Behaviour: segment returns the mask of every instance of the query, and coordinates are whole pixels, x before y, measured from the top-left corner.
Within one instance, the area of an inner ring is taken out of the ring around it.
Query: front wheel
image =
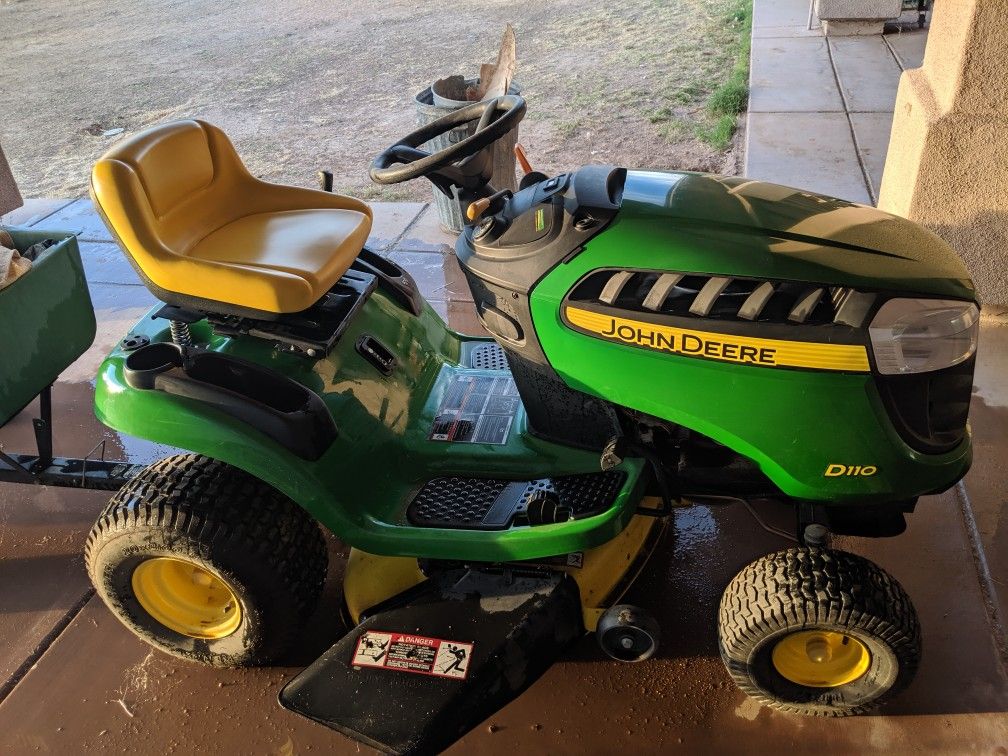
[[[744,568],[731,582],[723,595],[719,612],[719,643],[722,658],[732,678],[741,690],[767,706],[787,712],[823,716],[843,716],[866,713],[906,687],[914,677],[922,653],[918,619],[910,599],[897,581],[872,562],[850,553],[816,548],[793,548],[765,556]]]
[[[328,559],[326,544],[317,523],[292,501],[254,476],[216,460],[188,453],[164,459],[144,469],[115,495],[89,534],[85,555],[88,572],[99,596],[123,624],[142,639],[167,653],[213,666],[226,667],[261,665],[273,662],[285,652],[316,605],[326,577]]]

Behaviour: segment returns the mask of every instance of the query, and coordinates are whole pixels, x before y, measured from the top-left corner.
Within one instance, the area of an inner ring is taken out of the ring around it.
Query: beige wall
[[[1,146],[0,147],[0,215],[7,213],[14,209],[21,207],[23,201],[17,187],[16,183],[10,170]]]
[[[923,67],[906,71],[900,81],[887,160],[880,191],[879,207],[924,224],[949,241],[961,254],[971,272],[983,303],[990,305],[1008,305],[1008,0],[936,0]]]

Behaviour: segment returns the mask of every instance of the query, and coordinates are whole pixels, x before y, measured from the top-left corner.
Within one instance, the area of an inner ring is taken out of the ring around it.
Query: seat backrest
[[[190,121],[170,124],[152,133],[148,132],[143,139],[115,150],[114,158],[127,163],[137,173],[154,213],[159,217],[165,216],[188,197],[205,189],[212,183],[214,176],[214,164],[206,134],[197,123]],[[114,157],[109,154],[106,159]]]
[[[205,236],[249,211],[249,199],[257,182],[247,170],[226,135],[214,126],[200,121],[188,120],[168,123],[151,128],[114,147],[95,164],[91,178],[91,193],[96,206],[106,223],[140,270],[151,276],[176,256],[183,256]]]

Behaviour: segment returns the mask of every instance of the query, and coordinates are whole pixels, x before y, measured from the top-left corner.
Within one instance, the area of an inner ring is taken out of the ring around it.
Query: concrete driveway
[[[722,588],[747,561],[788,544],[759,527],[743,509],[695,507],[677,512],[674,529],[627,599],[651,609],[663,624],[663,645],[657,657],[638,665],[620,665],[603,658],[591,637],[583,640],[524,695],[476,729],[452,749],[452,753],[813,753],[1008,752],[1008,686],[1003,618],[1008,617],[1008,520],[1004,490],[1008,408],[1008,328],[991,319],[984,323],[972,418],[977,460],[963,487],[921,500],[904,536],[887,540],[849,540],[841,546],[875,560],[900,580],[916,603],[924,630],[924,660],[913,686],[878,715],[842,720],[805,719],[764,710],[735,690],[716,655],[715,612]],[[7,484],[0,488],[0,754],[89,752],[254,754],[355,753],[368,750],[325,728],[280,709],[275,700],[280,685],[334,641],[338,578],[346,548],[334,540],[329,600],[308,625],[290,668],[231,671],[203,669],[150,650],[116,622],[89,588],[81,557],[85,535],[107,498],[105,494]],[[106,433],[110,437],[109,455],[123,454],[140,461],[158,458],[165,450],[103,430],[91,413],[91,378],[100,359],[152,302],[84,199],[75,203],[35,201],[3,221],[78,230],[99,323],[97,344],[64,374],[54,390],[57,451],[82,456]],[[428,206],[421,204],[378,204],[372,244],[406,265],[453,328],[480,329],[454,259]],[[0,431],[0,440],[8,450],[30,447],[31,415],[25,412]]]

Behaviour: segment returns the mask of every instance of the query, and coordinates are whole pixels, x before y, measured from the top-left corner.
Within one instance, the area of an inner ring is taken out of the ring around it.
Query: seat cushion
[[[363,213],[347,209],[303,209],[260,213],[240,218],[214,231],[192,247],[186,256],[193,264],[208,263],[206,274],[213,275],[221,264],[240,270],[247,283],[258,277],[269,281],[276,298],[276,308],[286,313],[306,309],[316,302],[339,280],[362,249],[370,228],[370,218]],[[261,300],[245,302],[241,291],[220,293],[217,297],[232,304],[258,309],[268,309]],[[289,274],[276,277],[275,272]]]
[[[360,252],[370,230],[371,210],[359,200],[327,192],[271,183],[255,178],[245,167],[227,136],[219,129],[201,121],[180,121],[157,125],[114,146],[95,164],[90,185],[97,209],[153,294],[167,303],[218,314],[270,319],[310,308],[336,283]]]

